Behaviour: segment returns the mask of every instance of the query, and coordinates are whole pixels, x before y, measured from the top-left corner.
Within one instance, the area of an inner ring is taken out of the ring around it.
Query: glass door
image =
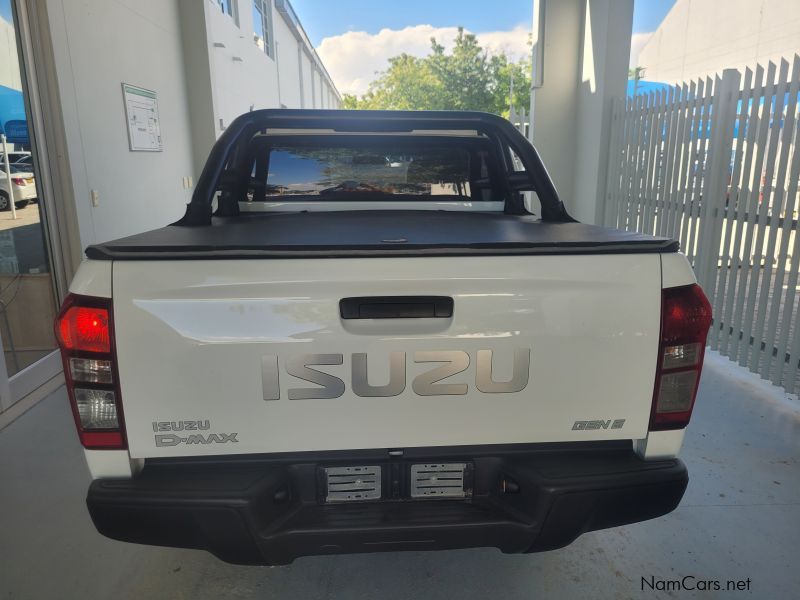
[[[0,337],[10,397],[3,398],[1,411],[57,373],[58,364],[52,324],[57,310],[57,296],[53,272],[43,190],[40,184],[39,170],[47,162],[36,151],[31,134],[29,106],[19,50],[20,38],[12,0],[0,0]]]

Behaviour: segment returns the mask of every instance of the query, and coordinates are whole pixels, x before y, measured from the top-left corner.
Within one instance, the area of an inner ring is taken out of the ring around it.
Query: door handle
[[[453,314],[453,298],[444,296],[377,296],[373,297],[356,297],[344,298],[340,300],[340,314],[343,319],[395,319],[418,318],[450,318]]]

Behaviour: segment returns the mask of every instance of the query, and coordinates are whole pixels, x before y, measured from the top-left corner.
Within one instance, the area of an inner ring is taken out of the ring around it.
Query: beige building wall
[[[264,2],[271,9],[277,52],[266,53],[254,43],[253,0],[231,0],[235,14],[224,14],[215,0],[45,0],[64,134],[69,144],[68,161],[71,174],[75,215],[82,247],[160,227],[181,218],[209,152],[217,138],[236,117],[253,109],[286,107],[300,109],[303,90],[306,107],[312,108],[312,59],[317,72],[316,93],[318,99],[323,87],[338,100],[339,95],[324,69],[287,0]],[[157,95],[163,147],[159,152],[132,152],[129,146],[122,82],[153,90]],[[297,53],[303,55],[303,71],[298,70]],[[285,69],[278,64],[278,58],[286,61]]]
[[[678,0],[656,31],[640,52],[637,65],[645,68],[644,79],[657,82],[676,83],[711,75],[727,68],[739,68],[769,61],[778,61],[783,57],[790,59],[796,53],[800,53],[800,0]]]
[[[13,25],[4,19],[0,17],[0,85],[16,90],[21,90],[22,88],[18,61],[10,59],[17,56],[17,50],[15,33]]]

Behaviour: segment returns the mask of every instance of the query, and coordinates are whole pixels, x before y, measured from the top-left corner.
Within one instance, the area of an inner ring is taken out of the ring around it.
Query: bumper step
[[[496,547],[505,552],[529,552],[564,547],[584,532],[649,519],[668,513],[678,505],[688,482],[687,470],[679,459],[643,462],[628,449],[596,451],[544,452],[511,452],[494,455],[437,457],[433,460],[386,461],[385,472],[411,471],[411,464],[470,463],[473,495],[468,499],[439,498],[425,499],[411,498],[410,490],[403,498],[361,502],[325,503],[319,473],[337,466],[327,455],[312,463],[303,457],[206,463],[189,461],[149,464],[132,480],[95,480],[90,487],[87,503],[97,530],[112,539],[156,545],[206,549],[225,561],[241,564],[284,564],[304,555],[401,550]],[[513,493],[503,493],[503,480],[514,481]],[[360,464],[351,455],[345,464]]]

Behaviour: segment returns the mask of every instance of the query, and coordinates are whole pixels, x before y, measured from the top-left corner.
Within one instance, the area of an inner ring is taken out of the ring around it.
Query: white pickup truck
[[[676,508],[688,483],[687,471],[678,454],[694,404],[711,317],[709,305],[676,241],[577,223],[568,215],[535,149],[506,120],[479,112],[253,111],[234,121],[215,144],[184,218],[161,229],[89,247],[55,324],[75,420],[93,479],[86,502],[96,528],[109,538],[145,544],[206,549],[225,561],[243,564],[284,564],[302,555],[490,546],[512,553],[561,548],[586,532],[658,517]]]

